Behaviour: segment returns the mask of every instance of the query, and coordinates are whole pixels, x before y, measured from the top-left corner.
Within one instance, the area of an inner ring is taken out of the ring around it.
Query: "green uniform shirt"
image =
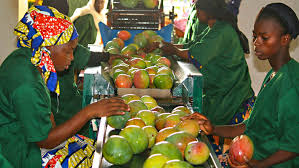
[[[32,51],[28,48],[20,48],[11,53],[2,64],[0,68],[0,138],[0,142],[2,146],[2,153],[7,160],[17,168],[36,168],[41,167],[41,153],[40,148],[34,143],[46,139],[52,126],[50,119],[51,109],[50,96],[47,88],[38,70],[31,62]]]
[[[292,152],[299,153],[299,111],[298,107],[299,103],[299,63],[292,59],[280,69],[272,79],[263,87],[268,80],[273,70],[268,73],[264,81],[261,89],[258,95],[252,112],[248,120],[244,121],[246,125],[246,129],[245,133],[251,138],[254,144],[254,159],[259,160],[264,159],[275,153],[278,150],[282,150]],[[297,158],[278,165],[272,166],[274,168],[292,168],[299,167],[299,157],[295,157]]]
[[[2,148],[0,143],[0,167],[3,168],[13,168],[13,167],[3,155],[1,150]]]
[[[200,23],[197,17],[196,10],[196,8],[195,3],[192,7],[190,14],[189,14],[187,23],[185,31],[184,36],[180,42],[180,44],[184,44],[187,43],[195,39],[196,34],[200,34],[207,26],[207,24]]]
[[[228,124],[236,113],[243,111],[242,103],[249,98],[254,95],[253,91],[251,88],[251,81],[246,60],[237,34],[231,25],[225,22],[217,21],[212,28],[208,27],[199,35],[197,36],[195,40],[189,43],[189,52],[192,58],[198,61],[202,65],[202,69],[199,70],[203,75],[204,82],[203,91],[204,95],[203,100],[203,114],[207,116],[211,120],[213,124],[217,125]]]
[[[60,87],[60,94],[58,98],[56,94],[52,94],[51,97],[52,104],[51,109],[54,115],[55,121],[57,125],[59,125],[70,119],[72,117],[78,112],[82,109],[82,95],[78,89],[78,88],[74,80],[75,71],[81,72],[79,71],[83,69],[84,69],[90,57],[90,51],[86,48],[79,44],[78,45],[74,51],[74,59],[70,66],[68,70],[64,71],[65,72],[58,73],[58,79]],[[88,124],[85,125],[83,129],[79,132],[81,134],[88,135]]]

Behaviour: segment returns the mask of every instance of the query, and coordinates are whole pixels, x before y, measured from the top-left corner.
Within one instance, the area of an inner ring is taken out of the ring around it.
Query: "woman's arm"
[[[189,50],[187,49],[182,49],[183,47],[183,45],[179,44],[174,44],[166,42],[163,41],[163,44],[161,48],[163,52],[164,53],[170,55],[176,55],[182,58],[187,60],[188,58],[188,54]]]
[[[105,116],[116,115],[122,115],[125,113],[121,111],[128,111],[128,106],[120,99],[112,98],[110,99],[104,99],[97,102],[89,105],[85,108],[83,109],[74,116],[71,119],[60,125],[55,127],[53,126],[48,135],[47,139],[37,142],[37,145],[41,148],[45,148],[50,149],[56,147],[68,138],[72,136],[82,128],[89,120],[93,118],[97,118]]]
[[[191,120],[197,120],[200,126],[200,128],[205,134],[210,135],[215,135],[223,137],[232,138],[243,134],[246,128],[245,124],[243,123],[238,124],[234,125],[227,125],[219,126],[215,126],[203,115],[199,113],[196,112],[188,116],[182,118],[182,120],[190,119]]]
[[[297,153],[287,151],[279,150],[267,158],[263,160],[260,161],[252,160],[247,163],[250,166],[248,167],[257,168],[264,168],[269,167],[276,164],[282,163],[295,158],[295,157],[299,156],[299,154]]]
[[[239,123],[241,124],[232,125],[216,126],[215,125],[214,130],[212,134],[215,135],[228,138],[233,138],[240,135],[244,134],[244,132],[246,128],[245,124],[243,123]]]

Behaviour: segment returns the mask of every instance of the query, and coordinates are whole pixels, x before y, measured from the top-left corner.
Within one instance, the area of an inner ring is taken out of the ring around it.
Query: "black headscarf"
[[[268,4],[265,8],[263,8],[259,14],[258,19],[268,12],[270,15],[272,12],[273,16],[279,17],[276,19],[279,19],[286,30],[285,30],[286,32],[284,33],[290,34],[293,39],[296,39],[299,33],[299,21],[295,13],[291,8],[286,5],[282,3],[270,3],[272,4]]]
[[[233,29],[234,28],[238,35],[244,52],[245,53],[249,54],[249,47],[248,40],[244,34],[239,30],[237,23],[237,17],[233,15],[227,7],[227,5],[224,0],[198,0],[196,3],[196,8],[200,10],[204,11],[209,15],[213,17],[218,20],[224,21],[232,25]]]

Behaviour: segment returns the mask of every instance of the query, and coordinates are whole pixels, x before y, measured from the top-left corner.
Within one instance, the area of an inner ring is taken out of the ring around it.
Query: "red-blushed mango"
[[[106,52],[107,51],[109,50],[107,49],[114,48],[120,49],[120,47],[116,41],[108,41],[104,48]]]
[[[144,60],[141,58],[134,58],[130,60],[129,59],[130,66],[135,68],[142,69],[146,68],[146,64]]]
[[[194,168],[192,165],[187,162],[178,160],[171,160],[167,162],[166,162],[163,167],[164,168]]]
[[[180,116],[177,114],[172,114],[168,115],[165,119],[165,123],[164,125],[165,129],[167,127],[175,127],[181,120],[180,121]]]
[[[153,66],[154,65],[158,63],[158,59],[162,57],[161,56],[157,54],[154,54],[150,56],[150,60]]]
[[[150,80],[149,82],[149,76],[147,71],[143,69],[139,69],[141,70],[137,70],[134,74],[133,82],[135,87],[138,88],[143,89],[148,88]]]
[[[184,153],[185,149],[188,144],[189,143],[195,141],[197,141],[197,139],[191,135],[185,132],[181,131],[180,132],[176,132],[172,134],[169,135],[165,140],[175,145],[180,151],[183,157],[184,157]]]
[[[155,127],[159,130],[162,130],[164,127],[166,119],[166,117],[170,115],[172,113],[168,113],[164,112],[164,113],[159,114],[157,118],[156,119]]]
[[[148,40],[152,38],[150,37],[157,35],[157,33],[155,31],[151,30],[144,30],[142,33],[147,40],[148,38]]]
[[[158,6],[159,1],[157,0],[143,0],[144,5],[146,8],[153,9]]]
[[[156,118],[155,114],[151,111],[149,110],[141,110],[137,113],[136,117],[137,117],[143,120],[146,126],[147,125],[155,126],[155,122]]]
[[[110,48],[106,50],[109,54],[115,54],[119,55],[120,53],[120,49],[116,48]]]
[[[173,80],[171,76],[166,74],[158,74],[160,75],[156,75],[154,78],[154,81],[153,81],[156,88],[163,89],[171,89],[173,85]]]
[[[198,121],[194,120],[183,120],[181,121],[177,124],[175,128],[180,131],[183,131],[190,134],[195,137],[197,137],[199,133],[200,129],[200,127],[198,123]]]
[[[145,60],[149,60],[150,61],[152,56],[157,54],[153,53],[147,53],[145,57]]]
[[[173,159],[183,160],[183,158],[180,151],[179,150],[175,145],[171,143],[166,141],[162,141],[162,142],[157,143],[153,146],[151,150],[150,155],[159,153],[163,155],[168,157],[168,158],[172,160]]]
[[[129,69],[129,65],[125,63],[121,63],[117,65],[111,68],[113,69],[109,72],[113,75],[110,76],[113,76],[114,72],[118,69],[120,69],[127,73],[127,72]]]
[[[148,148],[151,148],[155,143],[155,139],[157,135],[158,132],[156,128],[152,126],[149,125],[142,128],[144,130],[148,137],[149,141]]]
[[[147,46],[148,42],[148,41],[145,36],[141,33],[140,33],[136,35],[135,35],[134,39],[134,43],[136,44],[141,48],[143,48]]]
[[[229,149],[229,158],[231,162],[235,165],[244,165],[246,162],[247,159],[248,161],[252,158],[254,150],[254,146],[252,140],[246,135],[241,135],[234,138]],[[246,160],[245,159],[246,157]]]
[[[169,67],[165,66],[163,66],[159,68],[157,72],[157,74],[166,74],[172,76],[173,76],[173,72],[172,71]]]
[[[204,163],[208,160],[210,152],[210,151],[207,145],[203,142],[193,141],[188,144],[185,150],[185,159],[190,163],[194,165],[200,165]]]
[[[123,40],[119,38],[113,38],[112,41],[117,43],[118,44],[120,49],[124,48],[125,45]]]
[[[138,95],[132,94],[126,94],[122,96],[121,99],[124,100],[124,101],[127,105],[130,101],[135,100],[140,100],[140,97]]]
[[[171,113],[175,114],[179,114],[181,117],[186,116],[191,114],[191,112],[187,107],[183,106],[178,106],[174,108]]]
[[[117,37],[123,40],[124,41],[125,41],[131,38],[131,33],[125,30],[122,30],[117,33]]]
[[[133,43],[132,43],[127,46],[131,46],[135,48],[137,52],[138,51],[140,50],[140,48],[137,44]],[[137,53],[138,55],[138,52]]]
[[[150,155],[144,163],[143,168],[162,168],[165,163],[170,160],[169,158],[161,154],[152,154],[154,155]]]
[[[150,80],[149,84],[149,88],[156,88],[154,84],[154,81],[155,75],[153,75],[149,74],[149,80]]]
[[[121,130],[120,134],[119,135],[124,137],[129,143],[134,154],[137,154],[142,152],[146,150],[148,146],[148,139],[147,135],[139,126],[131,125],[130,125]]]
[[[111,64],[111,67],[113,67],[122,63],[124,63],[122,59],[118,58],[117,58],[113,60]]]
[[[129,162],[133,155],[133,152],[131,147],[129,143],[124,137],[116,135],[112,135],[112,136],[108,138],[108,140],[104,143],[103,148],[103,155],[106,160],[111,163],[115,165],[122,165],[127,163],[128,162]]]
[[[144,59],[145,59],[146,53],[146,52],[140,49],[140,50],[137,51],[138,56]],[[137,44],[137,46],[138,46],[138,45]]]
[[[119,69],[116,69],[114,72],[113,77],[111,77],[115,80],[118,76],[118,75],[122,74],[126,74],[123,70]]]
[[[134,77],[134,73],[137,72],[135,71],[139,69],[137,68],[132,67],[128,70],[127,74],[131,76],[132,80]]]
[[[147,71],[149,75],[156,75],[157,73],[157,72],[153,66],[149,66],[151,67],[147,67],[146,70]]]
[[[132,80],[130,76],[126,74],[120,74],[116,77],[115,82],[115,84],[117,88],[131,88],[132,86]]]
[[[147,125],[145,123],[141,118],[135,117],[130,119],[126,122],[125,126],[133,125],[138,126],[141,128],[142,128]]]
[[[122,54],[120,55],[129,56],[136,55],[137,51],[135,47],[131,46],[127,46],[123,48],[120,53]]]
[[[171,67],[171,63],[169,59],[165,57],[162,57],[158,59],[158,63],[161,63],[167,66],[167,67]]]
[[[157,43],[162,43],[163,39],[160,35],[156,35],[152,36],[149,40],[149,41],[151,44],[154,43],[159,42]]]
[[[132,117],[135,117],[138,112],[142,110],[148,110],[147,106],[140,100],[133,100],[135,101],[130,101],[128,104],[130,108],[130,113]]]
[[[156,111],[160,113],[166,113],[165,109],[164,108],[160,106],[157,106],[155,107],[150,110],[155,111]],[[170,113],[169,112],[169,114],[170,114]]]
[[[177,130],[173,127],[166,127],[168,128],[164,128],[159,131],[156,137],[156,141],[155,142],[157,143],[165,140],[169,135],[173,133],[178,132],[178,130]]]

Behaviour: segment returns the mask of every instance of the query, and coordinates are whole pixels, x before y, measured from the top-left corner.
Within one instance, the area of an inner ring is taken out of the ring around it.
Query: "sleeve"
[[[223,51],[223,45],[221,45],[225,43],[224,39],[225,40],[224,36],[221,34],[229,33],[231,32],[222,32],[224,31],[218,28],[213,28],[215,29],[210,29],[210,31],[203,36],[200,40],[190,46],[189,49],[190,54],[202,65],[204,66],[208,64],[210,60],[214,59],[215,57],[219,55],[219,53]]]
[[[196,32],[200,34],[194,34],[194,39],[193,40],[186,43],[184,43],[184,48],[189,48],[194,44],[200,41],[205,35],[208,31],[209,29],[206,27],[202,32],[198,31]]]
[[[279,132],[281,133],[279,142],[280,144],[280,149],[286,151],[298,153],[299,149],[299,143],[298,139],[299,135],[299,117],[298,108],[299,96],[295,89],[296,88],[292,88],[282,97],[281,98],[278,105],[278,110],[279,110],[278,114],[280,131]]]
[[[110,54],[107,52],[91,52],[90,58],[87,64],[88,67],[97,66],[101,65],[100,64],[100,62],[108,62],[110,58]]]
[[[86,67],[88,62],[90,58],[91,53],[88,48],[86,48],[80,44],[79,43],[74,51],[74,68],[77,70],[82,70]]]
[[[37,142],[46,139],[51,128],[52,128],[52,124],[50,118],[51,110],[51,106],[50,97],[44,85],[40,83],[32,83],[30,84],[24,84],[15,90],[13,95],[13,109],[14,109],[18,119],[22,126],[26,140],[29,142]]]

